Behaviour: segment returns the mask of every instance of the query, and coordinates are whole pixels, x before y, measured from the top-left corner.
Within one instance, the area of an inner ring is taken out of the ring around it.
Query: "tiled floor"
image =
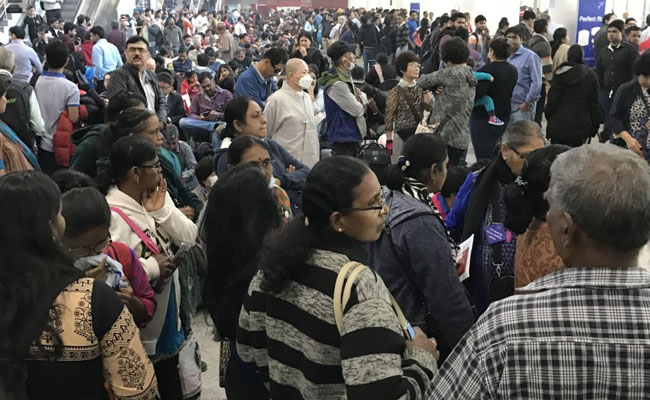
[[[213,340],[213,323],[209,316],[201,311],[192,320],[192,329],[196,337],[200,347],[202,360],[207,363],[208,367],[207,371],[202,374],[202,389],[201,400],[226,400],[225,390],[219,386],[219,354],[220,348],[219,343]]]

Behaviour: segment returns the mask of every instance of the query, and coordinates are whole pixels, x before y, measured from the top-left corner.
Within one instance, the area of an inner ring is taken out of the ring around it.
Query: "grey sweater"
[[[468,149],[470,140],[469,131],[469,120],[474,103],[475,89],[478,83],[470,66],[453,66],[421,76],[418,80],[418,85],[424,90],[430,90],[436,87],[443,87],[443,91],[435,97],[432,113],[429,118],[429,123],[434,124],[447,121],[439,135],[447,140],[447,145],[459,149]]]
[[[279,293],[271,294],[261,290],[261,271],[253,278],[240,315],[237,336],[237,350],[242,360],[257,370],[265,381],[273,399],[419,399],[424,397],[426,388],[436,369],[435,358],[424,349],[406,347],[399,323],[392,308],[388,290],[381,279],[370,269],[364,270],[357,278],[342,320],[342,336],[338,334],[333,311],[333,291],[338,272],[350,260],[346,255],[324,250],[315,250],[313,255]]]

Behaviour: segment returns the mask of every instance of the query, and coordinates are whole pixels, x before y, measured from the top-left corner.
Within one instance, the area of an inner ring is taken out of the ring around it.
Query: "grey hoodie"
[[[474,314],[468,297],[458,277],[451,251],[451,247],[446,237],[445,228],[427,205],[400,192],[385,189],[383,195],[385,202],[391,208],[386,222],[391,228],[391,236],[384,232],[378,241],[370,245],[370,265],[381,277],[401,307],[407,319],[415,326],[419,326],[426,332],[424,307],[416,301],[416,297],[404,277],[400,263],[415,277],[415,281],[426,299],[427,307],[432,316],[438,331],[436,338],[442,361],[474,323]],[[389,241],[392,236],[395,252]]]

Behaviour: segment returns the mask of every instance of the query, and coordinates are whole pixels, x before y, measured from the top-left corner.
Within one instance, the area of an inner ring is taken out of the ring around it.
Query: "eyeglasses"
[[[108,238],[103,241],[93,246],[84,246],[76,248],[69,248],[70,252],[78,254],[90,254],[88,253],[96,254],[100,254],[104,252],[104,250],[112,244],[112,240],[109,232]]]
[[[276,65],[272,64],[271,65],[274,69],[274,74],[279,74],[284,69],[280,68],[276,68]]]
[[[162,170],[162,167],[160,163],[158,162],[157,164],[151,165],[140,165],[137,167],[142,168],[147,168],[158,169]]]
[[[345,208],[340,210],[340,212],[346,213],[350,212],[361,211],[383,211],[385,206],[383,199],[379,198],[379,204],[374,206],[360,207]]]
[[[127,52],[134,53],[145,53],[149,50],[145,48],[135,47],[130,47],[126,49]]]
[[[530,154],[530,152],[528,153],[521,153],[515,148],[511,146],[509,146],[507,147],[511,150],[518,156],[523,160],[527,160],[527,158]]]

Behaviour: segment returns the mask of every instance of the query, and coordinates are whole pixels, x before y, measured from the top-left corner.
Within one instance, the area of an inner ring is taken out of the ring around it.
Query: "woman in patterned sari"
[[[65,229],[65,221],[61,214],[61,194],[56,184],[43,173],[35,171],[20,171],[0,178],[0,218],[4,227],[0,232],[0,252],[2,259],[0,288],[0,399],[10,398],[92,400],[110,397],[120,399],[154,399],[157,389],[153,366],[144,351],[139,332],[130,313],[115,292],[103,282],[88,278],[75,268],[69,255],[58,242]]]

